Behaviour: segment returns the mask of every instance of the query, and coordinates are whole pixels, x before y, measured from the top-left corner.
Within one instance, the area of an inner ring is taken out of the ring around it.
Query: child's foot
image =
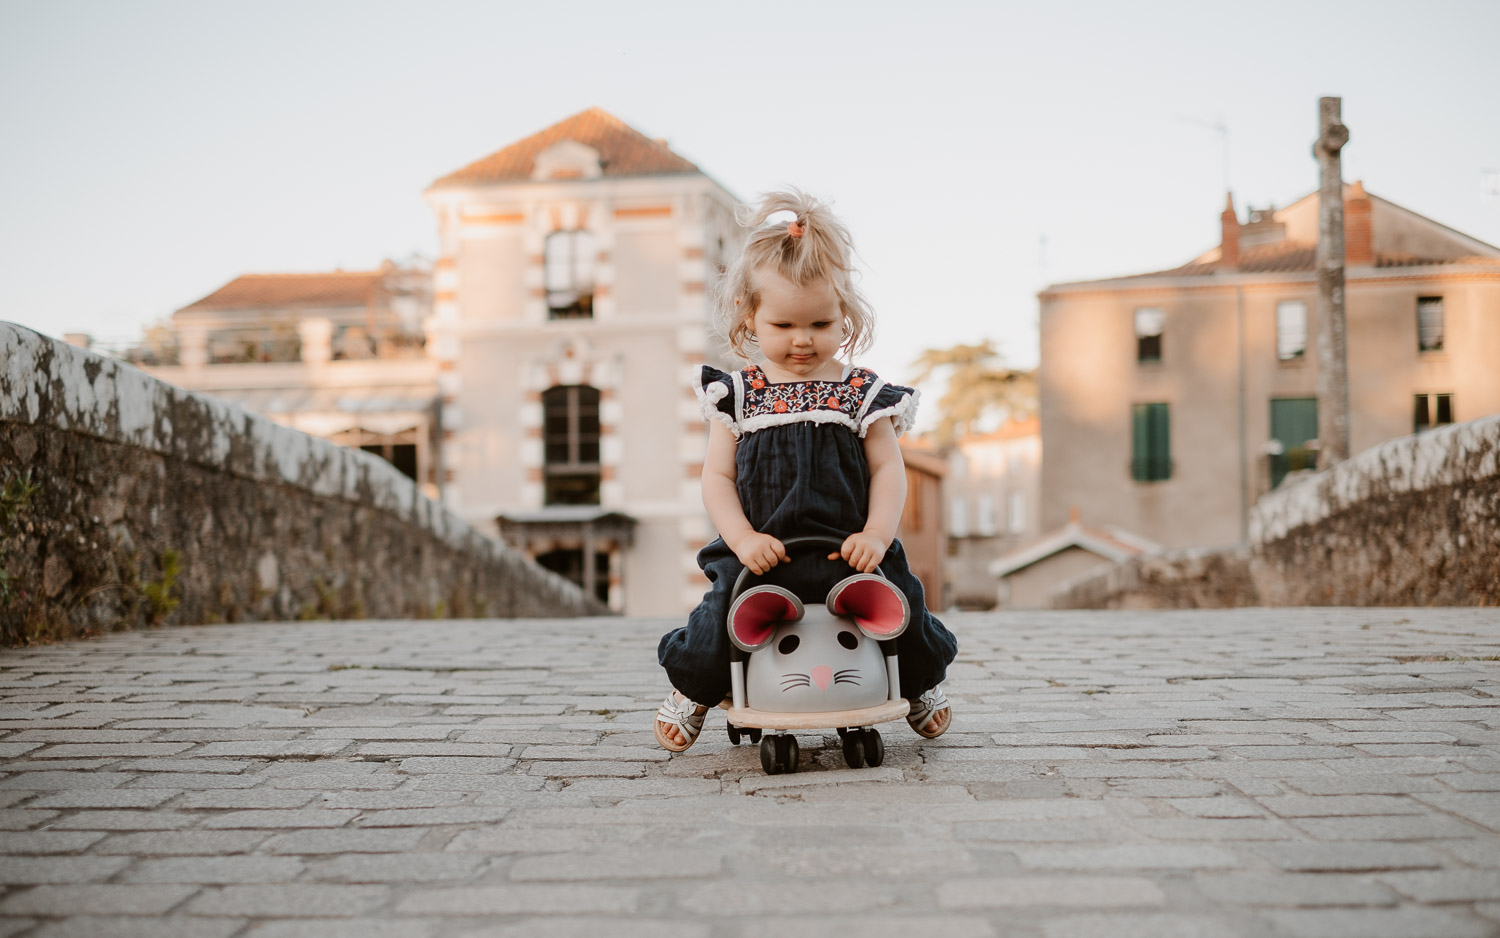
[[[935,738],[945,733],[952,721],[952,707],[939,685],[925,692],[917,698],[909,700],[910,708],[907,718],[909,725],[920,735],[927,738]]]
[[[680,752],[689,748],[701,732],[707,707],[694,704],[674,689],[667,697],[658,711],[654,729],[655,736],[660,744],[669,751]]]

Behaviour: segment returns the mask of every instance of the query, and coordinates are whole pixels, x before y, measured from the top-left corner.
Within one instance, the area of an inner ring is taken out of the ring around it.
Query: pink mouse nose
[[[816,683],[820,690],[826,690],[833,677],[833,672],[830,666],[817,666],[812,669],[810,673],[811,679]]]

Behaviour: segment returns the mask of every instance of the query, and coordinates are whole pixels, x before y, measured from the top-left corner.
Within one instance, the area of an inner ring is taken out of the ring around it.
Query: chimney
[[[1344,209],[1345,217],[1345,262],[1347,266],[1371,266],[1374,262],[1372,212],[1372,201],[1366,193],[1361,181],[1355,181],[1350,187],[1345,199]]]
[[[1226,207],[1221,215],[1221,255],[1219,267],[1238,270],[1240,258],[1239,242],[1240,228],[1231,193],[1228,193]]]

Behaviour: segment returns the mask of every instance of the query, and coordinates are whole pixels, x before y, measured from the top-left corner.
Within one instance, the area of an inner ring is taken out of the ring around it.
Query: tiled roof
[[[368,303],[384,274],[378,271],[337,272],[293,274],[251,274],[238,277],[212,293],[178,311],[253,309],[265,307],[321,307],[362,306]]]
[[[1242,252],[1236,272],[1245,273],[1310,272],[1316,269],[1316,245],[1287,240],[1252,247]],[[1475,264],[1494,267],[1497,259],[1476,256],[1455,260],[1427,258],[1404,254],[1376,253],[1374,266],[1378,268],[1409,267],[1449,264]],[[1175,268],[1108,279],[1113,280],[1172,277],[1209,276],[1219,270],[1217,250],[1208,255]]]
[[[590,108],[438,179],[432,186],[439,187],[531,180],[536,156],[558,142],[571,140],[598,150],[603,176],[617,176],[699,172],[697,166],[673,152],[664,142],[651,139],[602,109]]]

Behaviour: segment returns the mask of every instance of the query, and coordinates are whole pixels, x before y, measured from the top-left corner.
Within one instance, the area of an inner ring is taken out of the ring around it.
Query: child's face
[[[815,377],[833,363],[843,338],[843,318],[837,295],[830,281],[822,280],[800,287],[769,268],[759,268],[754,276],[760,295],[759,306],[753,318],[753,330],[766,361],[796,377]]]

